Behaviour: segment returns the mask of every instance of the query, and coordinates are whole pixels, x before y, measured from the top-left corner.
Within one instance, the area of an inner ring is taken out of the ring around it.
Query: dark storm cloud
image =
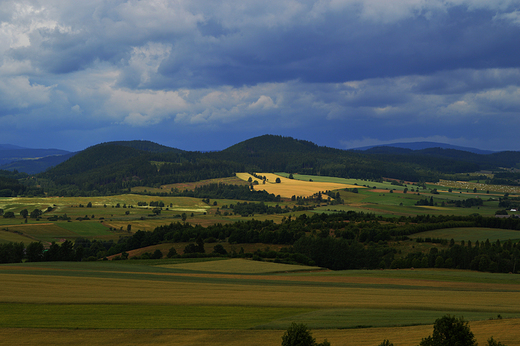
[[[212,138],[222,138],[221,143],[245,139],[243,133],[249,136],[272,133],[305,137],[331,146],[378,143],[384,140],[428,139],[498,149],[518,146],[515,131],[519,129],[520,95],[520,69],[518,57],[520,30],[520,0],[430,0],[321,0],[235,1],[131,0],[78,2],[58,0],[4,0],[0,9],[0,136],[7,139],[26,138],[36,141],[56,141],[61,135],[67,143],[63,147],[96,144],[88,141],[143,138],[167,143],[174,138],[189,139],[188,132],[199,139],[195,149],[211,149]],[[502,136],[498,133],[500,127],[507,127]]]

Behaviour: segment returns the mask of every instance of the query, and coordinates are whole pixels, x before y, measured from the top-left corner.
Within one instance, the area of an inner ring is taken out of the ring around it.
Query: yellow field
[[[0,345],[91,345],[174,345],[184,346],[188,345],[237,346],[249,345],[254,346],[279,346],[284,332],[279,330],[145,330],[82,330],[10,328],[0,330]],[[433,327],[429,326],[419,326],[392,328],[334,329],[312,330],[313,335],[319,343],[326,339],[334,346],[374,346],[380,344],[384,339],[388,339],[396,346],[405,346],[418,345],[423,338],[432,334]],[[508,346],[515,346],[520,345],[520,319],[480,321],[470,323],[470,327],[476,338],[479,345],[485,345],[490,336]]]
[[[253,187],[257,190],[264,190],[275,195],[279,195],[284,198],[290,198],[293,196],[309,197],[321,192],[329,190],[333,190],[349,188],[360,188],[360,186],[343,184],[337,183],[319,182],[301,181],[303,180],[290,179],[271,173],[256,173],[259,175],[267,177],[266,184],[248,173],[236,173],[237,177],[247,182],[249,178],[259,183]],[[278,177],[281,182],[277,183],[275,182]]]
[[[201,199],[186,197],[153,196],[134,194],[124,194],[122,195],[96,197],[20,197],[0,198],[0,207],[6,211],[15,210],[25,208],[29,209],[34,208],[38,208],[43,210],[50,206],[55,205],[58,209],[72,206],[76,206],[80,204],[86,205],[90,202],[96,207],[102,207],[106,205],[109,207],[114,206],[119,203],[121,206],[124,204],[136,206],[139,201],[150,203],[152,201],[162,201],[166,204],[173,204],[172,210],[199,211],[204,211],[209,207],[199,200]]]
[[[479,191],[478,195],[482,195],[484,193],[481,191],[490,191],[503,193],[516,194],[520,194],[520,187],[511,186],[503,185],[489,185],[481,183],[468,182],[462,181],[453,181],[440,179],[439,182],[432,184],[435,185],[456,189],[472,190],[475,188]],[[457,191],[454,192],[458,193]]]

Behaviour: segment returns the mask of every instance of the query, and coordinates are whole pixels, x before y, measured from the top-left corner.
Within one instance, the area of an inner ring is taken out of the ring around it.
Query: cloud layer
[[[486,0],[358,0],[196,1],[148,0],[74,2],[59,0],[4,0],[0,9],[0,136],[2,142],[37,147],[51,146],[75,150],[103,141],[126,139],[147,139],[184,149],[203,150],[221,149],[249,137],[266,133],[284,134],[335,147],[349,147],[395,141],[438,138],[453,144],[498,150],[507,149],[520,150],[517,140],[520,109],[520,62],[518,58],[520,30],[520,0]]]

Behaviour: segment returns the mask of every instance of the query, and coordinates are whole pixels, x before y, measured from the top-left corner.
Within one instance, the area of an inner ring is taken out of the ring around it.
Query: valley
[[[396,345],[416,345],[430,333],[435,319],[447,314],[465,317],[481,345],[491,336],[509,346],[520,345],[520,280],[518,276],[520,264],[520,189],[515,183],[516,173],[493,168],[488,153],[476,162],[476,153],[450,167],[453,159],[439,156],[362,154],[315,146],[308,142],[268,136],[240,143],[221,152],[192,153],[147,143],[120,142],[87,149],[42,174],[29,176],[19,172],[1,171],[0,230],[1,323],[0,336],[7,343],[40,341],[42,345],[67,344],[103,344],[108,340],[115,345],[149,344],[208,345],[279,345],[283,333],[293,321],[306,324],[317,339],[327,339],[333,345],[376,345],[387,339]]]

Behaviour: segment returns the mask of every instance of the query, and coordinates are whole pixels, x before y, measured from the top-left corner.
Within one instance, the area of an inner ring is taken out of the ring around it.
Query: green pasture
[[[404,189],[404,186],[402,187],[395,185],[393,185],[389,182],[377,182],[368,180],[340,178],[336,177],[320,176],[311,175],[293,174],[293,178],[297,180],[308,181],[311,179],[315,182],[327,182],[344,184],[351,185],[358,185],[360,189],[366,188],[364,185],[368,186],[370,188],[377,187],[375,188],[382,189],[398,188]],[[288,178],[290,174],[283,172],[278,172],[274,174],[276,174]]]
[[[8,230],[18,232],[35,241],[40,241],[49,243],[54,241],[58,242],[62,239],[73,239],[79,236],[75,233],[51,223],[47,223],[43,224],[28,224],[16,225],[8,226]]]
[[[516,286],[520,285],[520,275],[509,274],[505,273],[490,273],[466,270],[446,269],[405,269],[403,270],[355,270],[333,271],[322,272],[318,274],[310,273],[300,273],[291,275],[306,276],[312,275],[329,276],[353,277],[388,279],[417,280],[425,280],[433,282],[456,282],[476,284],[497,284],[512,285],[516,287],[515,289],[520,290]]]
[[[183,305],[97,304],[21,304],[5,303],[0,305],[2,312],[0,316],[0,325],[4,328],[54,328],[73,329],[77,328],[86,329],[210,329],[249,329],[281,319],[308,312],[312,309],[296,308],[226,306],[191,306]]]
[[[4,328],[49,328],[72,329],[194,329],[198,330],[213,329],[225,330],[230,329],[286,329],[292,322],[304,323],[311,329],[337,329],[410,326],[415,325],[428,324],[447,313],[446,311],[369,309],[321,309],[265,307],[223,306],[152,305],[90,304],[35,304],[5,303],[0,305],[3,312],[0,316],[0,325]],[[462,317],[470,321],[494,319],[497,315],[486,312],[460,311],[447,312]],[[519,318],[519,313],[501,313],[501,318]]]
[[[222,261],[198,262],[192,263],[176,264],[160,265],[160,267],[176,269],[185,269],[194,271],[226,273],[251,274],[263,274],[281,272],[308,271],[313,270],[320,270],[320,267],[313,267],[298,265],[283,264],[268,262],[264,262],[241,259],[228,259]]]
[[[520,240],[520,231],[488,228],[479,228],[475,227],[467,228],[452,228],[436,230],[414,234],[409,236],[411,239],[420,238],[430,238],[453,239],[458,242],[471,240],[470,241],[474,242],[478,240],[480,242],[488,240],[491,242],[513,240],[511,241],[516,241]]]
[[[13,232],[6,231],[4,227],[0,229],[0,243],[6,243],[13,242],[18,243],[22,242],[27,245],[28,244],[34,241],[34,240],[23,235],[18,234]]]
[[[75,221],[71,222],[35,222],[5,225],[0,228],[0,242],[7,242],[12,241],[28,243],[36,241],[41,241],[45,243],[55,242],[59,242],[65,239],[72,240],[79,237],[96,238],[101,238],[105,239],[110,238],[116,239],[120,236],[115,233],[107,230],[109,228],[97,221]]]
[[[90,221],[80,221],[82,222],[76,221],[78,222],[55,222],[56,226],[63,228],[76,234],[81,237],[92,237],[101,236],[112,235],[112,233],[108,231],[108,227],[99,222]]]

